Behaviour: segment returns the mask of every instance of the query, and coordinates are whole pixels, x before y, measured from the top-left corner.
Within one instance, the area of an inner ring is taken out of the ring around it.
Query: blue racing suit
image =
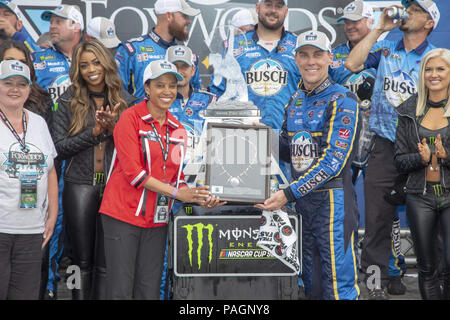
[[[296,91],[300,78],[300,74],[295,63],[293,50],[295,49],[297,38],[294,34],[283,29],[281,38],[276,48],[270,52],[258,44],[259,40],[257,33],[257,24],[256,29],[235,37],[234,46],[234,56],[239,64],[248,88],[248,99],[254,103],[261,111],[261,122],[279,131],[283,121],[283,108],[289,100],[290,96]],[[226,91],[226,81],[224,78],[219,86],[215,86],[212,79],[209,91],[215,94],[219,97]]]
[[[357,299],[360,293],[358,282],[358,267],[356,247],[358,235],[358,214],[353,185],[351,179],[351,166],[354,143],[359,137],[359,109],[356,96],[346,88],[335,83],[329,77],[311,92],[304,90],[301,82],[298,90],[294,93],[285,108],[284,118],[280,140],[280,157],[291,163],[291,170],[294,181],[284,192],[289,202],[296,201],[296,211],[302,215],[303,280],[307,297],[315,299]]]
[[[42,50],[35,42],[24,28],[21,29],[23,30],[15,32],[13,36],[12,35],[12,40],[18,41],[24,43],[24,44],[28,49],[31,53]]]
[[[32,55],[38,85],[45,90],[48,91],[54,103],[65,91],[71,84],[71,80],[69,74],[70,66],[71,62],[70,58],[66,56],[56,47],[34,52]]]
[[[140,99],[145,98],[145,91],[143,81],[143,77],[146,66],[152,61],[156,60],[165,59],[167,49],[171,46],[178,44],[174,41],[170,43],[165,41],[152,30],[149,34],[123,42],[119,46],[116,52],[115,58],[118,63],[119,73],[125,87],[129,93]],[[196,72],[194,76],[191,80],[191,84],[197,89],[201,89],[201,79],[199,75],[198,60],[195,54],[194,56],[196,68]]]
[[[329,69],[329,73],[333,80],[346,87],[354,93],[356,94],[359,87],[368,77],[375,79],[377,71],[374,67],[365,69],[358,73],[353,73],[344,66],[344,64],[350,52],[353,48],[353,47],[348,40],[347,42],[337,47],[333,51],[333,62]],[[399,228],[399,218],[398,213],[394,219],[392,234],[398,235],[392,238],[392,248],[389,259],[389,276],[395,277],[403,275],[406,271],[406,264],[404,256],[399,249],[400,245]],[[365,172],[365,168],[363,168],[363,175]],[[355,170],[360,170],[356,168],[352,168]]]

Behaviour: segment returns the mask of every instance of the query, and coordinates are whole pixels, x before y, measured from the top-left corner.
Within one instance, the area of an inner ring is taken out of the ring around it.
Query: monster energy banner
[[[261,216],[177,216],[174,222],[174,270],[177,277],[214,276],[221,277],[228,276],[232,277],[241,276],[290,276],[297,275],[294,271],[267,251],[257,246],[259,231],[261,224]],[[299,234],[299,221],[297,216],[288,216],[295,233]],[[296,244],[296,250],[301,258],[300,247],[300,236]]]

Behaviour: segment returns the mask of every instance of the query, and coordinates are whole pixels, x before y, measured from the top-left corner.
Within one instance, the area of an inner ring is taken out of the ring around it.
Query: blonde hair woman
[[[419,288],[423,299],[450,299],[450,149],[450,127],[449,123],[450,111],[449,95],[450,91],[450,51],[446,49],[435,49],[428,52],[424,57],[421,64],[418,85],[418,93],[399,106],[397,110],[399,114],[395,146],[395,164],[400,172],[409,174],[406,184],[406,213],[413,238],[418,265],[419,281]],[[438,276],[436,243],[439,224],[441,227],[444,244],[445,277],[443,293],[441,291]]]
[[[72,263],[79,266],[81,270],[81,289],[74,289],[72,293],[73,299],[103,299],[104,292],[105,267],[101,221],[98,213],[105,184],[105,177],[111,164],[114,147],[112,134],[116,123],[122,111],[135,103],[136,99],[128,94],[123,88],[122,82],[117,73],[117,65],[109,50],[97,40],[91,40],[79,44],[74,50],[70,72],[72,84],[56,103],[54,118],[52,125],[55,144],[58,154],[66,163],[64,174],[63,205],[66,233],[72,252]]]

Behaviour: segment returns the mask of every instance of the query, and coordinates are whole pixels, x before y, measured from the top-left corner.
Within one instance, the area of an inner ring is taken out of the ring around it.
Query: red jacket
[[[142,187],[150,177],[175,186],[179,172],[182,152],[186,149],[186,132],[183,126],[167,110],[167,118],[161,129],[158,122],[149,113],[147,106],[147,99],[123,112],[114,130],[114,140],[117,152],[117,157],[114,163],[114,169],[104,191],[103,200],[99,212],[130,224],[145,228],[161,226],[165,224],[153,222],[157,194]],[[164,161],[163,152],[159,141],[161,141],[166,149],[166,131],[168,127],[169,133],[169,151],[166,163],[166,181],[164,181]],[[184,176],[181,170],[179,186],[185,185]],[[159,140],[154,133],[151,123],[153,123],[161,139]]]

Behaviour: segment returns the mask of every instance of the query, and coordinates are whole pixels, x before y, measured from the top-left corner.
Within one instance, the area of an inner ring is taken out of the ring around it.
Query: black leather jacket
[[[423,164],[419,153],[417,145],[420,141],[419,132],[419,128],[420,118],[416,117],[417,94],[415,94],[397,108],[398,118],[398,124],[396,134],[394,161],[395,165],[400,173],[404,173],[408,174],[405,190],[408,193],[426,193],[426,171],[427,165]],[[441,136],[448,158],[444,160],[438,159],[440,167],[440,183],[445,189],[450,188],[450,125],[445,134]],[[428,109],[424,112],[425,115]]]
[[[70,86],[57,102],[51,125],[51,132],[59,160],[66,160],[64,175],[64,180],[72,183],[94,185],[94,147],[101,142],[106,141],[104,161],[103,167],[106,175],[108,173],[111,163],[114,147],[113,134],[105,132],[96,137],[92,133],[95,123],[95,113],[91,112],[88,119],[86,128],[82,129],[77,135],[68,137],[67,133],[72,120],[72,115],[70,111],[70,100],[73,99],[73,86]],[[122,97],[130,107],[136,103],[138,99],[123,90]]]

